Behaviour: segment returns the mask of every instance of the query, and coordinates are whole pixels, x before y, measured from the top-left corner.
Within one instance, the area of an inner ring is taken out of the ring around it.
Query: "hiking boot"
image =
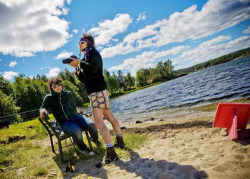
[[[125,144],[122,136],[120,137],[121,136],[117,136],[115,142],[114,147],[117,148],[124,148],[125,146]]]
[[[106,164],[110,164],[112,162],[117,160],[118,158],[118,157],[115,151],[114,147],[108,147],[110,148],[106,148],[106,152],[104,158],[105,165]]]

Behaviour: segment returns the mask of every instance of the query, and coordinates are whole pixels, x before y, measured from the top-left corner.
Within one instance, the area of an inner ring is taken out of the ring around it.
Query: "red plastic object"
[[[250,117],[250,103],[219,103],[217,109],[216,115],[213,123],[213,127],[227,128],[227,133],[231,139],[237,139],[238,137],[237,129],[246,129],[246,127]]]

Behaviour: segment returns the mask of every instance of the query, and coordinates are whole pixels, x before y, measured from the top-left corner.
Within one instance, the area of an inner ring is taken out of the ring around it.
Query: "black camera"
[[[73,60],[69,58],[62,60],[63,64],[68,64],[72,62]],[[78,58],[74,55],[71,55],[73,56],[69,56],[72,58]]]

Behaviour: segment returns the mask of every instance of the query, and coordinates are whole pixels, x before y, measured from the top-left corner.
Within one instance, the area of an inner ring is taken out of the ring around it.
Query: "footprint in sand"
[[[234,159],[235,158],[241,161],[245,159],[244,155],[234,155]]]

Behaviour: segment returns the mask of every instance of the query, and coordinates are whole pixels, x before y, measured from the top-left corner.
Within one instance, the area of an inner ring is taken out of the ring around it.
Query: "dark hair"
[[[90,48],[95,46],[95,42],[93,36],[91,34],[87,33],[83,33],[82,36],[83,38],[87,38],[90,42],[91,44],[88,43],[87,46],[87,48]]]
[[[52,90],[52,86],[55,85],[62,84],[62,79],[58,77],[53,77],[55,78],[50,79],[48,82],[49,89]]]

